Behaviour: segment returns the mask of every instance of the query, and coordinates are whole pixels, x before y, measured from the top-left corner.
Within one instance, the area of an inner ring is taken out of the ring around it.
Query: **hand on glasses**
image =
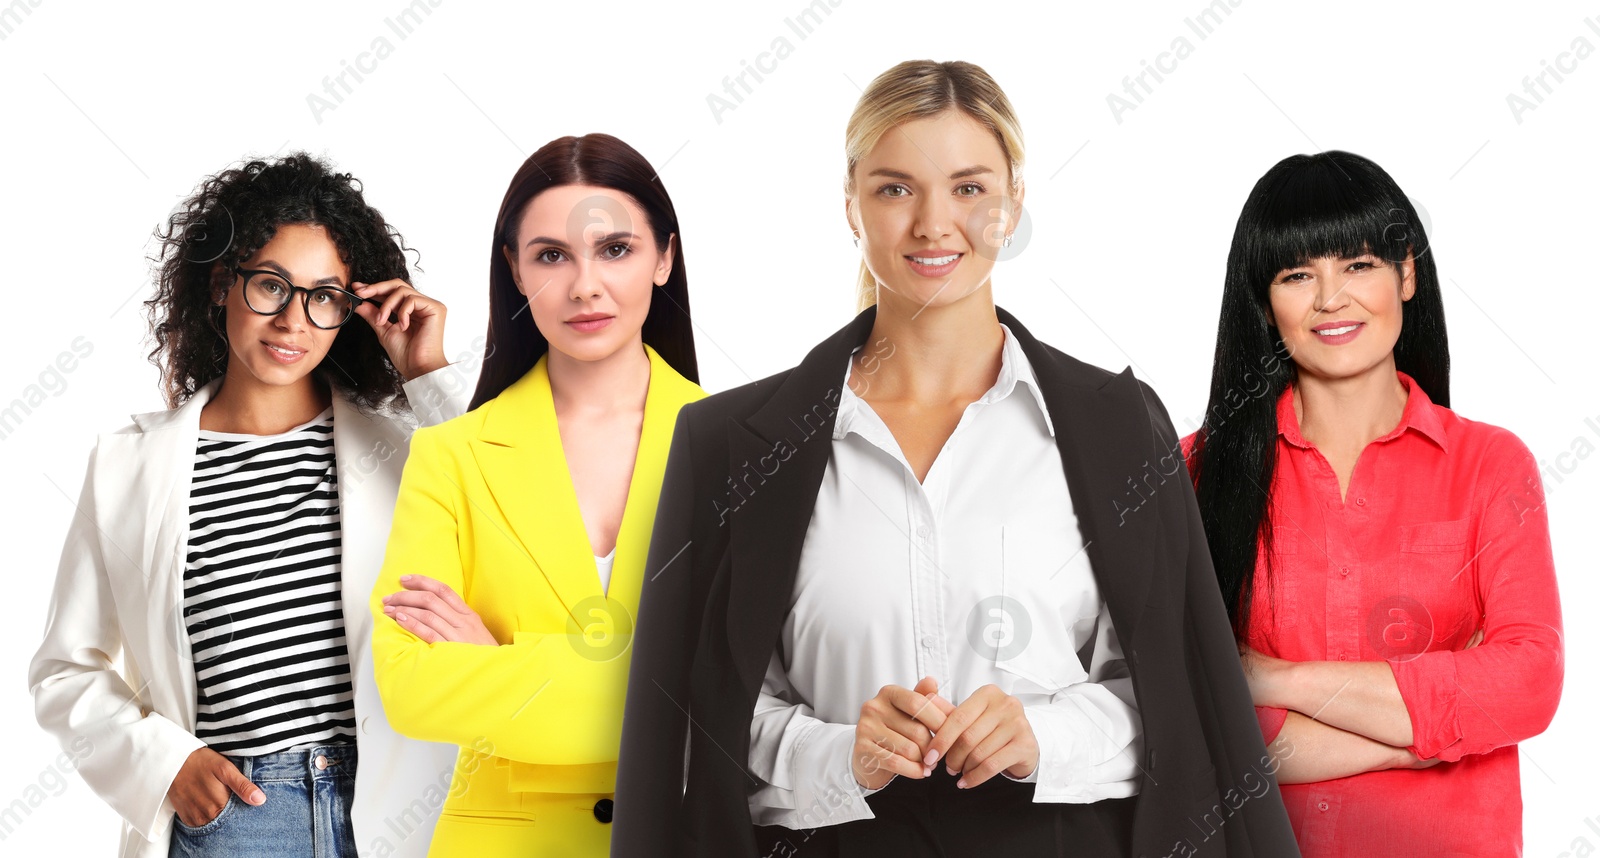
[[[447,309],[443,303],[422,294],[404,280],[393,279],[371,284],[352,283],[352,288],[362,300],[353,310],[371,325],[396,368],[407,381],[447,365],[443,347],[443,333]]]
[[[325,285],[309,288],[294,285],[282,274],[274,270],[235,268],[236,274],[243,279],[243,293],[249,310],[262,315],[277,315],[287,309],[296,294],[301,295],[304,317],[313,326],[326,330],[339,328],[357,314],[370,325],[402,378],[407,381],[447,365],[443,352],[443,328],[447,309],[441,302],[423,295],[407,282],[397,278],[370,284],[355,282],[347,289],[337,285]]]

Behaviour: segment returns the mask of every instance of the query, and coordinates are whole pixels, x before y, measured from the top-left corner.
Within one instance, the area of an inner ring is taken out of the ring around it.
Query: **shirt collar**
[[[1381,442],[1392,440],[1408,429],[1414,430],[1433,441],[1443,451],[1448,452],[1447,437],[1436,407],[1419,384],[1406,374],[1397,371],[1397,377],[1407,392],[1407,399],[1401,419],[1395,428],[1375,441]],[[1295,446],[1308,449],[1312,446],[1301,434],[1293,403],[1293,384],[1286,385],[1278,400],[1277,407],[1278,432],[1289,443]]]
[[[995,382],[976,402],[980,404],[990,404],[1000,401],[1012,393],[1019,381],[1024,383],[1043,418],[1046,430],[1053,437],[1055,433],[1053,423],[1036,377],[1019,341],[1004,323],[1000,323],[1003,333],[1002,366]],[[860,401],[852,391],[849,384],[850,375],[853,370],[853,360],[847,362],[845,382],[842,388],[840,405],[833,432],[834,440],[841,439],[852,430],[859,431],[857,405]]]

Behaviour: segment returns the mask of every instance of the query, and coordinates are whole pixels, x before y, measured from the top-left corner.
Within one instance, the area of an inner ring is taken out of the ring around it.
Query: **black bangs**
[[[1347,257],[1370,253],[1399,264],[1411,250],[1415,293],[1404,305],[1400,332],[1393,351],[1395,369],[1413,379],[1436,405],[1449,406],[1449,350],[1436,261],[1416,209],[1389,174],[1371,160],[1347,152],[1329,151],[1313,155],[1295,155],[1276,164],[1257,182],[1241,210],[1227,262],[1206,417],[1188,462],[1220,591],[1237,631],[1246,629],[1258,573],[1263,581],[1272,577],[1274,518],[1264,486],[1272,486],[1276,466],[1278,397],[1296,380],[1297,366],[1270,318],[1270,288],[1275,274],[1323,256]]]
[[[1426,237],[1411,203],[1387,175],[1374,164],[1342,152],[1333,151],[1312,155],[1294,156],[1279,163],[1261,179],[1251,197],[1254,204],[1242,211],[1239,235],[1254,286],[1263,293],[1276,273],[1327,256],[1348,258],[1370,253],[1395,263],[1405,260],[1409,248],[1419,257],[1425,253]]]

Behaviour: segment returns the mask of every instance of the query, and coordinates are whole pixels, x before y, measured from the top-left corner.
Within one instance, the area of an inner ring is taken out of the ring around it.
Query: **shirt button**
[[[1340,572],[1341,576],[1349,576],[1349,567],[1341,567]]]
[[[1356,501],[1358,506],[1365,506],[1365,499],[1359,496]]]
[[[916,534],[919,539],[924,540],[928,539],[929,528],[925,525],[919,525],[916,530]]]
[[[1318,810],[1326,812],[1329,808],[1329,804],[1325,801],[1319,801],[1318,806]]]
[[[612,799],[606,798],[602,798],[597,801],[593,808],[593,813],[596,819],[602,823],[610,823],[612,820],[614,803]]]
[[[921,642],[923,647],[929,649],[934,649],[938,642],[938,639],[933,635],[929,634],[922,637]]]
[[[314,764],[318,770],[325,770],[328,765],[328,761],[325,755],[320,754],[315,757]]]

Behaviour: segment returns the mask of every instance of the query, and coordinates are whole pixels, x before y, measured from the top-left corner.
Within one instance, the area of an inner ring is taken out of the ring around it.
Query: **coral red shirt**
[[[1388,855],[1463,856],[1520,856],[1522,839],[1518,742],[1543,731],[1554,715],[1563,681],[1561,622],[1544,499],[1536,462],[1524,444],[1508,430],[1468,420],[1432,403],[1419,385],[1400,372],[1408,398],[1398,427],[1363,448],[1342,501],[1336,476],[1324,456],[1301,436],[1290,388],[1279,398],[1277,461],[1272,485],[1274,562],[1269,580],[1259,564],[1246,641],[1260,652],[1295,661],[1387,661],[1412,719],[1416,755],[1446,761],[1430,768],[1387,770],[1311,784],[1282,785],[1281,792],[1305,858],[1371,858]],[[1286,717],[1285,710],[1260,708],[1258,714],[1266,741],[1274,741]],[[1477,647],[1461,650],[1480,627],[1486,635]]]

